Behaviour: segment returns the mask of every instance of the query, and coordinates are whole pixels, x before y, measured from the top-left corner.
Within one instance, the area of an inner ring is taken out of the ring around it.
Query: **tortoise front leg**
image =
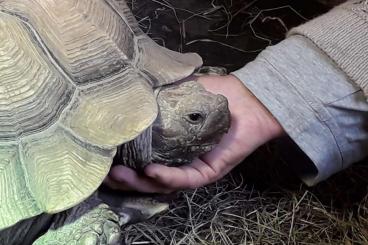
[[[157,201],[149,197],[135,196],[126,196],[125,193],[121,193],[102,188],[91,197],[79,205],[71,209],[54,216],[54,221],[47,232],[33,243],[35,245],[113,245],[122,243],[121,236],[121,226],[146,220],[156,215],[166,211],[170,206],[166,203]]]
[[[121,229],[119,223],[119,216],[111,210],[109,206],[101,201],[96,195],[94,195],[79,205],[69,210],[55,215],[55,219],[50,228],[47,232],[33,243],[35,245],[110,245],[120,244]]]

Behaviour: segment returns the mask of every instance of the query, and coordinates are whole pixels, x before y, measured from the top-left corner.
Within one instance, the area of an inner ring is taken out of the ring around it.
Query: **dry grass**
[[[192,191],[181,192],[172,203],[172,210],[152,221],[131,226],[126,228],[124,235],[127,244],[170,244],[174,245],[185,244],[268,244],[368,244],[368,198],[366,197],[355,203],[344,203],[350,208],[338,208],[333,205],[334,201],[333,196],[343,190],[338,190],[334,193],[324,193],[330,197],[326,204],[321,202],[319,196],[325,187],[318,188],[318,191],[309,190],[302,185],[296,190],[283,189],[279,187],[260,191],[244,184],[239,177],[229,176],[218,183]]]
[[[272,143],[260,149],[251,156],[230,175],[216,183],[196,190],[180,192],[171,199],[171,210],[167,213],[147,222],[125,227],[124,231],[125,243],[130,244],[155,244],[186,245],[209,244],[213,245],[264,244],[368,244],[368,165],[364,163],[357,164],[312,188],[306,187],[295,175],[290,166],[298,161],[291,160],[285,161],[276,144]]]

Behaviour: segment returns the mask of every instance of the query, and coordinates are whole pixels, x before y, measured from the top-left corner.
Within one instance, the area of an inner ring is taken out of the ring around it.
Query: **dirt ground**
[[[283,152],[290,152],[290,147],[294,147],[287,138],[279,142],[273,142],[263,147],[253,154],[230,175],[218,183],[192,191],[181,192],[174,196],[168,213],[148,222],[126,227],[124,235],[126,244],[318,244],[368,244],[368,200],[367,196],[368,168],[364,163],[357,164],[347,170],[312,188],[303,185],[292,170],[293,166],[302,164],[305,160],[302,154],[297,152],[291,156]],[[291,28],[327,11],[330,7],[312,0],[200,0],[135,0],[129,3],[140,24],[141,28],[160,44],[168,48],[182,52],[197,52],[202,56],[205,65],[224,67],[230,72],[243,66],[254,59],[261,50],[282,40]]]

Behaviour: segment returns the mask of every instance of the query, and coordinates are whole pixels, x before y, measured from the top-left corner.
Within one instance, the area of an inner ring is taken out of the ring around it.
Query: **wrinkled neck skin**
[[[154,162],[170,166],[176,166],[191,162],[195,158],[213,149],[220,140],[223,135],[228,131],[230,124],[230,113],[228,107],[227,99],[223,96],[213,94],[205,90],[200,84],[195,81],[187,81],[158,88],[155,92],[157,97],[157,101],[159,108],[159,114],[153,125],[134,140],[119,147],[117,155],[118,163],[131,167],[135,169],[142,170],[149,162]]]
[[[139,170],[143,170],[144,167],[151,162],[152,158],[152,126],[150,126],[135,139],[118,147],[116,155],[113,164],[121,164],[128,167]]]

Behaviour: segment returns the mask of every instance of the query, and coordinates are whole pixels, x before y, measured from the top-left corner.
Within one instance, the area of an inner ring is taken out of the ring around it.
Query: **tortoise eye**
[[[200,123],[204,120],[204,116],[202,114],[198,113],[191,113],[187,115],[187,118],[190,123],[196,124]]]

